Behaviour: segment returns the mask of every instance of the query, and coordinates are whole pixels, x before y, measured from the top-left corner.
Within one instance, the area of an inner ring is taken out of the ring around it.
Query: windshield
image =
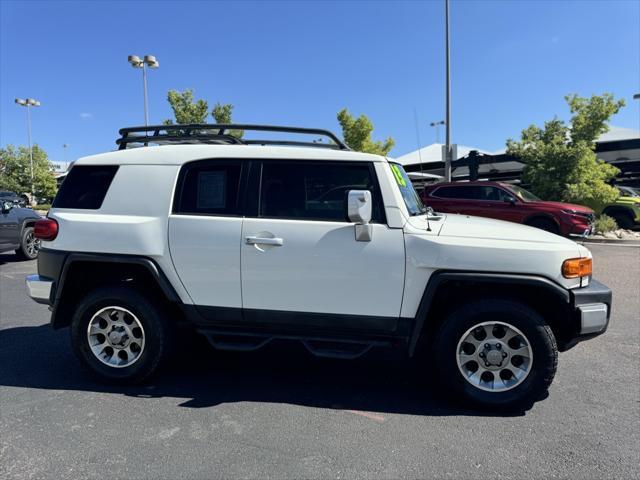
[[[405,203],[410,215],[413,216],[419,215],[425,213],[426,209],[421,199],[415,190],[412,183],[404,169],[400,164],[390,163],[390,166]]]
[[[514,185],[510,185],[511,190],[519,197],[522,201],[529,202],[541,201],[542,200],[530,192],[518,186]]]
[[[630,187],[626,186],[622,187],[621,186],[617,187],[620,192],[620,195],[623,196],[640,197],[640,193],[637,189]]]

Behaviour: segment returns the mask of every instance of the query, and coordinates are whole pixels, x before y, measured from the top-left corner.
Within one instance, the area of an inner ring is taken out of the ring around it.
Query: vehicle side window
[[[100,209],[113,179],[119,167],[114,165],[86,166],[79,166],[75,165],[69,172],[63,182],[52,204],[52,208],[90,209],[95,210]]]
[[[481,197],[479,197],[483,200],[494,201],[503,201],[511,197],[507,192],[499,188],[492,186],[479,186]]]
[[[234,215],[239,213],[239,187],[241,171],[241,164],[237,162],[212,161],[185,165],[178,181],[178,187],[174,204],[174,213],[189,214],[222,215]]]
[[[475,186],[448,186],[439,188],[434,191],[433,196],[442,198],[461,199],[480,199],[481,195],[480,188]]]
[[[381,197],[377,185],[372,167],[369,163],[355,164],[340,162],[284,162],[265,162],[262,167],[260,194],[259,216],[264,217],[346,222],[346,195],[349,190],[368,190],[372,192],[373,204],[372,222],[383,222]]]

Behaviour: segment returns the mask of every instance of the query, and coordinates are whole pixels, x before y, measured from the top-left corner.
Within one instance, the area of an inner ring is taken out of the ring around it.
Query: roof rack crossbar
[[[324,129],[265,125],[243,124],[173,124],[122,128],[118,132],[122,136],[115,141],[120,150],[126,149],[128,144],[166,143],[198,143],[221,144],[248,144],[271,145],[300,146],[349,150],[348,146],[333,133]],[[262,140],[258,139],[244,140],[236,137],[229,133],[233,130],[275,132],[315,135],[326,137],[333,143],[310,142],[281,140]],[[217,133],[206,133],[216,129]]]

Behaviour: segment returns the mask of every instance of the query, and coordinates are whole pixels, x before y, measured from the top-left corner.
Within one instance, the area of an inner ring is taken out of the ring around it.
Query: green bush
[[[611,217],[605,214],[602,214],[596,219],[594,227],[596,233],[604,233],[616,230],[618,226],[615,220]]]

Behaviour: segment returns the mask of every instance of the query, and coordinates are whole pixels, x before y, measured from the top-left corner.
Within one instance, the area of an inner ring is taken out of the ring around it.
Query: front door
[[[14,207],[9,210],[4,212],[0,212],[0,249],[10,247],[14,247],[21,242],[18,217],[18,216]],[[0,202],[0,207],[2,206]]]
[[[400,312],[404,280],[404,242],[402,229],[391,229],[385,224],[383,207],[373,165],[366,162],[267,161],[256,166],[261,167],[257,216],[245,218],[242,231],[241,262],[244,317],[247,322],[279,322],[297,327],[353,329],[376,331],[391,331],[395,329]],[[347,221],[345,202],[347,190],[371,190],[374,202],[372,240],[367,242],[356,241],[354,224]]]

